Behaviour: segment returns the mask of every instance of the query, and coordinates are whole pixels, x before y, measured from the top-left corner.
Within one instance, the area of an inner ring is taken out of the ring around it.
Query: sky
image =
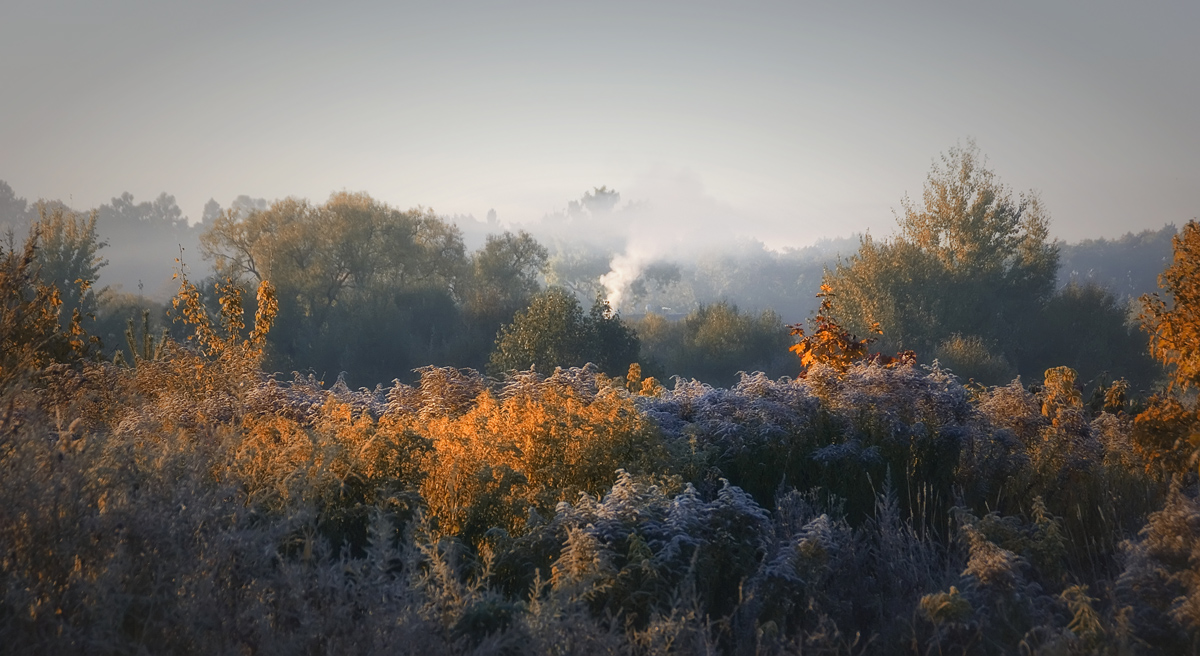
[[[326,198],[334,190],[364,191],[397,207],[425,206],[443,215],[470,214],[482,220],[491,208],[510,226],[534,221],[603,184],[659,211],[648,219],[661,231],[731,231],[776,246],[800,246],[853,233],[892,234],[903,197],[918,198],[932,162],[948,148],[973,138],[998,176],[1016,191],[1036,190],[1052,214],[1052,235],[1070,242],[1183,223],[1200,215],[1200,3],[1194,2],[751,2],[225,2],[81,2],[5,0],[0,7],[0,175],[21,197],[63,199],[76,208],[94,207],[127,190],[141,201],[169,192],[194,221],[210,197],[227,207],[235,196]]]

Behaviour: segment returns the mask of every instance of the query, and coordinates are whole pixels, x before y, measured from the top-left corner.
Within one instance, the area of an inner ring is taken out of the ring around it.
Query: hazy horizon
[[[873,4],[812,9],[781,4],[605,4],[603,12],[581,5],[451,3],[432,5],[209,4],[168,6],[146,3],[12,2],[0,27],[0,78],[11,99],[0,111],[0,175],[21,197],[61,199],[78,209],[98,206],[128,190],[141,202],[169,192],[194,223],[211,197],[225,207],[237,196],[325,199],[334,190],[364,191],[397,207],[425,206],[442,215],[484,218],[492,208],[507,225],[530,224],[603,184],[656,211],[644,223],[658,233],[737,234],[779,248],[866,232],[890,236],[904,195],[918,199],[931,162],[950,147],[974,139],[1002,180],[1016,191],[1037,190],[1052,214],[1052,236],[1071,242],[1182,223],[1198,215],[1194,191],[1200,184],[1200,132],[1194,129],[1200,45],[1191,35],[1200,15],[1195,4],[1031,3],[962,7]]]

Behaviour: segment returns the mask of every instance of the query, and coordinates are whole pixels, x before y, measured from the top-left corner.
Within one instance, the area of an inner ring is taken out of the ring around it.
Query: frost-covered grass
[[[747,375],[729,390],[681,380],[669,389],[647,384],[637,394],[590,367],[490,381],[471,371],[425,367],[418,385],[372,390],[324,389],[311,378],[280,382],[173,347],[163,359],[124,367],[102,364],[50,367],[0,395],[0,642],[8,653],[556,653],[1179,653],[1200,649],[1200,519],[1194,477],[1176,468],[1173,487],[1162,463],[1170,462],[1135,425],[1127,405],[1091,412],[1065,384],[969,388],[940,368],[857,364],[844,373],[816,366],[803,380]]]

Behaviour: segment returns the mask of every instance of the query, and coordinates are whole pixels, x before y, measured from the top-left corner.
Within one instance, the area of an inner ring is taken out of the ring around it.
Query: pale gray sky
[[[485,215],[493,206],[504,221],[529,221],[561,208],[595,185],[615,186],[627,200],[655,201],[656,189],[690,189],[739,230],[773,244],[795,244],[862,231],[889,235],[903,194],[918,196],[933,157],[972,136],[1003,180],[1018,190],[1037,188],[1052,213],[1054,234],[1068,241],[1184,222],[1200,214],[1200,2],[1023,2],[913,3],[499,2],[73,2],[6,0],[0,7],[0,177],[25,197],[71,198],[75,207],[95,206],[126,190],[145,201],[166,190],[195,221],[210,196],[225,206],[238,194],[272,198],[294,195],[323,200],[334,189],[362,190],[402,208],[421,204],[442,213]],[[662,227],[703,228],[664,207]]]

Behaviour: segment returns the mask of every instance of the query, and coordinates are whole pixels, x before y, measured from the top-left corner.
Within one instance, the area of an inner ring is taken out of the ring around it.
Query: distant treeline
[[[126,347],[129,318],[155,332],[175,329],[163,303],[177,285],[171,275],[181,266],[210,297],[215,283],[227,278],[245,286],[267,278],[281,290],[281,322],[272,336],[268,366],[284,373],[300,369],[330,381],[343,374],[354,386],[413,380],[415,368],[433,364],[483,369],[516,359],[494,355],[501,331],[547,289],[566,289],[584,311],[614,314],[600,280],[623,245],[619,240],[568,240],[573,231],[617,211],[620,194],[600,187],[532,228],[535,234],[504,232],[493,213],[485,224],[470,217],[442,218],[426,210],[399,211],[362,194],[335,193],[324,205],[290,198],[273,203],[241,195],[226,210],[210,199],[199,222],[190,223],[169,194],[138,204],[128,192],[94,210],[97,284],[93,329],[111,354]],[[1169,257],[1174,227],[1067,245],[1039,237],[1044,254],[1039,271],[1006,291],[985,282],[989,274],[970,263],[959,263],[952,277],[928,275],[930,253],[914,258],[921,250],[909,234],[888,242],[851,238],[775,252],[754,241],[738,242],[721,251],[685,254],[649,263],[623,290],[623,312],[616,320],[632,332],[633,352],[648,373],[731,384],[740,370],[794,376],[798,367],[787,351],[789,326],[813,315],[822,281],[843,282],[837,305],[847,325],[865,336],[876,322],[884,332],[876,349],[914,349],[922,363],[937,359],[964,377],[995,385],[1018,375],[1034,380],[1050,365],[1069,364],[1089,383],[1123,376],[1148,390],[1159,375],[1130,316],[1130,301],[1155,289],[1157,273]],[[22,237],[43,215],[72,211],[59,201],[27,202],[0,180],[0,228]],[[593,347],[553,345],[547,353],[525,355],[525,366],[574,366],[609,357]],[[844,272],[868,270],[875,281],[908,281],[907,286],[872,287],[861,277],[850,286]],[[994,253],[1001,271],[1029,272],[1030,266],[1011,268],[1016,251]],[[982,244],[1011,229],[995,223],[978,236]],[[1020,212],[1019,202],[1002,200],[999,212]],[[551,325],[529,326],[523,330],[553,334]],[[606,368],[616,373],[629,363],[614,363]],[[909,224],[921,208],[908,208]]]

